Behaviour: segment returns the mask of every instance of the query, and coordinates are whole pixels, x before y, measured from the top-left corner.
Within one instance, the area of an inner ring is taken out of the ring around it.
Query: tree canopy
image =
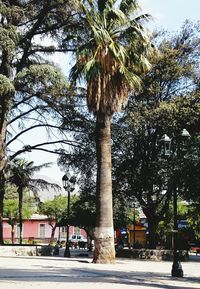
[[[9,161],[23,153],[34,150],[41,150],[45,152],[59,153],[54,146],[62,143],[67,147],[70,143],[70,137],[65,135],[66,127],[70,132],[72,128],[69,122],[77,117],[76,111],[73,110],[73,100],[69,97],[74,94],[69,88],[66,78],[62,74],[60,70],[49,57],[53,55],[57,52],[67,52],[76,49],[70,45],[69,41],[72,37],[72,27],[76,26],[77,20],[75,16],[77,7],[75,1],[64,0],[60,1],[29,1],[0,1],[0,11],[1,15],[0,30],[0,45],[1,50],[0,59],[0,155],[0,243],[3,243],[2,234],[2,229],[3,199],[5,192],[5,171]],[[44,138],[39,144],[35,138],[29,138],[29,143],[23,143],[22,138],[26,134],[42,128]],[[22,142],[22,145],[16,148],[13,144]],[[68,30],[67,36],[68,42],[61,36],[66,34]],[[63,127],[63,117],[65,114],[65,131]],[[65,134],[64,141],[59,135]]]
[[[134,196],[136,197],[147,217],[158,222],[163,219],[168,208],[172,192],[168,181],[176,174],[177,184],[185,199],[187,194],[187,199],[196,202],[199,194],[198,176],[198,166],[199,162],[198,149],[199,122],[200,118],[199,95],[199,25],[186,21],[179,33],[168,37],[164,32],[156,34],[152,40],[158,47],[159,53],[153,56],[151,60],[152,66],[149,72],[143,77],[141,93],[132,92],[126,107],[121,114],[113,118],[112,146],[113,150],[112,158],[113,166],[113,199],[116,204],[127,202],[125,206],[130,206]],[[94,124],[91,120],[88,124],[88,135],[78,133],[75,137],[82,141],[82,146],[75,149],[70,155],[61,157],[60,164],[66,163],[81,174],[80,182],[82,193],[86,192],[95,194],[94,184],[96,163],[94,158],[95,152],[95,143]],[[184,127],[191,133],[190,149],[182,160],[178,162],[176,157],[166,160],[161,158],[160,153],[159,141],[165,133],[171,138],[178,135]],[[174,164],[178,165],[174,171]],[[90,116],[85,115],[88,121]]]
[[[56,228],[66,212],[67,203],[67,199],[64,195],[63,197],[61,194],[59,195],[54,196],[53,200],[47,200],[41,203],[40,204],[38,212],[40,213],[47,216],[48,218],[49,225],[53,228],[52,229],[50,240],[50,243],[54,241],[54,236]]]

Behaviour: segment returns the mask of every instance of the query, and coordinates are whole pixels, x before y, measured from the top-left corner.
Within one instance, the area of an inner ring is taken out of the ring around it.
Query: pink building
[[[42,242],[43,243],[49,243],[49,242],[51,235],[52,228],[49,224],[47,216],[43,215],[35,214],[33,214],[31,218],[23,221],[22,234],[23,241],[24,240],[30,241],[34,240],[38,240]],[[3,222],[3,235],[4,241],[9,240],[7,241],[11,241],[11,227],[8,223],[6,217]],[[66,238],[66,227],[57,227],[55,233],[55,239],[65,240]],[[88,237],[84,229],[78,228],[79,227],[70,226],[69,229],[69,236],[74,235],[72,234],[83,235],[84,237]],[[16,243],[18,243],[19,233],[19,224],[14,225],[14,239]]]

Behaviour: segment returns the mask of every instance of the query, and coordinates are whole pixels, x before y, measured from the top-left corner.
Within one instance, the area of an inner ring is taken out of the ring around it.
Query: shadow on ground
[[[32,266],[32,269],[1,269],[0,274],[0,281],[11,281],[38,282],[60,282],[71,283],[69,282],[77,283],[105,283],[127,285],[132,285],[137,286],[137,288],[143,287],[147,288],[152,287],[163,289],[178,289],[182,288],[193,289],[200,289],[200,278],[191,278],[186,277],[182,278],[172,278],[169,274],[141,271],[130,271],[126,272],[114,270],[103,270],[99,268],[95,268],[96,265],[91,264],[85,268],[75,268],[73,262],[73,268],[67,268],[67,262],[66,264],[66,268],[59,266],[59,262],[73,261],[77,263],[77,267],[79,267],[78,262],[85,260],[57,258],[56,259],[48,258],[42,258],[38,259],[34,258],[35,262]],[[43,259],[48,260],[48,265],[42,264],[41,260]],[[58,262],[55,268],[54,263],[55,261]],[[186,282],[188,286],[185,287]],[[29,257],[29,259],[34,259],[30,257]],[[24,258],[25,261],[28,258]]]

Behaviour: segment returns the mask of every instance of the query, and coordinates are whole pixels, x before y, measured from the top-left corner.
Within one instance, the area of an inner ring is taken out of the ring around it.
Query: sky
[[[140,0],[139,2],[143,8],[143,12],[151,14],[153,16],[153,20],[149,28],[162,28],[169,31],[174,32],[178,31],[186,19],[189,19],[193,21],[197,21],[200,20],[199,12],[200,10],[200,0]],[[62,173],[56,164],[57,155],[49,154],[42,152],[34,151],[30,153],[27,153],[25,157],[29,159],[34,161],[35,164],[41,164],[47,162],[53,162],[54,164],[51,168],[43,169],[39,174],[48,178],[52,181],[56,182],[62,186],[61,180],[64,173],[63,171]],[[59,65],[66,75],[67,66],[69,66],[69,61],[66,55],[62,55],[56,54],[54,57],[54,61]],[[38,134],[38,140],[40,137]]]
[[[186,19],[190,19],[191,20],[196,21],[200,20],[200,14],[199,16],[200,6],[200,1],[198,0],[139,0],[139,3],[141,3],[144,12],[150,13],[153,17],[153,25],[156,27],[161,27],[170,31],[177,31],[181,26]]]

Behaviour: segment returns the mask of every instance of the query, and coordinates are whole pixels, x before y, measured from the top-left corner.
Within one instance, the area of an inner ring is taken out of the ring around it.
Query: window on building
[[[67,233],[67,228],[68,227],[64,226],[62,227],[61,228],[60,233],[60,237],[63,238],[65,238]]]
[[[19,238],[20,238],[20,226],[18,223],[16,226],[16,237]],[[22,237],[23,235],[23,225],[22,227]]]
[[[41,238],[45,238],[45,224],[40,224],[39,233],[39,237]]]

